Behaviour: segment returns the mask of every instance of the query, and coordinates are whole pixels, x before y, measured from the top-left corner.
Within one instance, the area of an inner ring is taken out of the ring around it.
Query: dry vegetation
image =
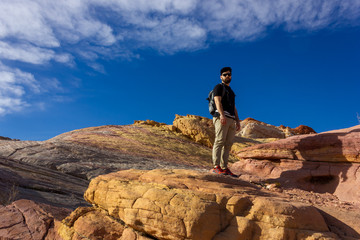
[[[0,192],[0,204],[5,206],[10,204],[14,201],[15,201],[19,192],[18,189],[18,187],[14,184],[10,185],[8,184],[4,186],[4,190]]]

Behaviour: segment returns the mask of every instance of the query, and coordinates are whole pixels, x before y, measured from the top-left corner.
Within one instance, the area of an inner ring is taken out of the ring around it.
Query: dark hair
[[[231,67],[223,67],[220,72],[221,76],[224,72],[230,71],[231,74],[232,70]]]

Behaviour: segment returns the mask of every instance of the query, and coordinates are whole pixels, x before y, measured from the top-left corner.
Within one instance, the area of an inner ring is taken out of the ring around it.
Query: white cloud
[[[136,12],[140,13],[140,12],[144,13],[155,12],[169,14],[179,13],[182,14],[187,14],[194,10],[200,1],[196,0],[154,0],[150,1],[146,0],[126,0],[122,1],[114,0],[90,0],[90,5],[107,7],[115,11],[120,12]]]
[[[47,62],[55,57],[55,55],[54,51],[38,47],[35,47],[31,45],[27,44],[14,44],[3,42],[0,41],[0,55],[2,59],[13,60],[15,60],[28,63],[37,64],[43,64]]]
[[[10,113],[20,111],[26,107],[31,106],[25,99],[25,95],[28,93],[34,93],[36,94],[40,92],[40,87],[38,83],[32,74],[26,73],[18,69],[11,69],[7,67],[0,64],[0,115],[4,115]]]
[[[20,111],[29,105],[20,98],[13,98],[5,97],[1,96],[0,101],[0,116],[5,115],[11,113]]]
[[[203,17],[203,23],[210,34],[214,39],[226,36],[230,39],[239,40],[251,40],[267,33],[265,29],[282,26],[286,30],[291,32],[299,30],[304,30],[311,31],[336,25],[348,24],[349,19],[359,25],[360,23],[360,2],[356,0],[321,0],[317,1],[309,0],[303,0],[299,1],[291,0],[245,0],[241,1],[233,0],[207,0],[207,4],[201,5]]]
[[[39,0],[3,0],[0,4],[0,40],[3,46],[0,58],[40,64],[54,60],[62,63],[73,62],[73,57],[83,57],[75,54],[81,52],[84,46],[90,53],[85,55],[96,55],[93,59],[103,56],[107,56],[107,51],[94,51],[87,46],[115,48],[120,56],[122,52],[135,51],[140,47],[150,47],[163,52],[173,53],[177,51],[198,49],[207,46],[206,42],[229,40],[250,40],[266,34],[266,29],[273,27],[281,26],[288,31],[307,30],[311,31],[326,27],[358,22],[360,14],[360,3],[356,0],[321,0],[317,1],[309,0],[211,0],[110,0],[59,0],[55,1]],[[119,48],[119,44],[124,47]]]
[[[19,62],[48,66],[55,64],[64,64],[68,66],[75,66],[75,62],[82,61],[95,70],[103,73],[107,72],[96,60],[103,58],[138,58],[137,50],[143,48],[151,48],[163,53],[172,54],[181,51],[191,51],[203,48],[214,42],[229,41],[250,41],[266,35],[270,29],[281,27],[283,30],[291,32],[300,30],[313,31],[325,28],[360,25],[360,1],[356,0],[196,0],[60,0],[53,1],[45,0],[2,0],[0,4],[0,61],[12,62],[11,66],[15,66]],[[34,94],[42,92],[39,84],[32,75],[20,69],[0,65],[0,94],[0,110],[2,114],[21,109],[21,106],[29,106],[25,97],[29,92]]]
[[[156,24],[150,28],[146,27],[140,29],[128,35],[128,39],[129,38],[140,41],[138,44],[144,47],[151,47],[161,51],[170,53],[175,52],[181,50],[191,50],[200,48],[204,47],[204,42],[206,39],[206,31],[199,26],[193,23],[188,19],[183,19],[173,16],[169,16],[164,18]]]
[[[23,0],[24,1],[12,0],[2,0],[0,4],[0,38],[10,38],[31,43],[42,46],[55,47],[59,46],[59,42],[53,33],[51,26],[46,21],[41,13],[41,6],[37,2],[33,1],[29,1]]]

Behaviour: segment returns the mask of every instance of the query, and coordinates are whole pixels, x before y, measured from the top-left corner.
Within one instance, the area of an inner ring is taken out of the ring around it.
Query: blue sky
[[[144,120],[148,119],[171,124],[177,114],[182,115],[191,114],[209,117],[206,98],[208,93],[219,81],[219,69],[224,66],[232,66],[233,78],[231,85],[236,94],[236,103],[241,120],[250,117],[277,126],[282,125],[296,127],[301,124],[307,125],[320,132],[358,125],[360,78],[360,0],[237,0],[87,0],[57,1],[35,0],[1,0],[0,5],[0,135],[23,140],[45,140],[62,133],[81,128],[111,124],[116,125],[132,124],[134,120]]]

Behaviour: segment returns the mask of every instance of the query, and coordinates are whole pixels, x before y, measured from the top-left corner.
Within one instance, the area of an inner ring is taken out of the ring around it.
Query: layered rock
[[[351,128],[310,135],[306,135],[296,136],[270,143],[254,146],[244,149],[238,150],[237,155],[241,160],[232,165],[232,169],[235,174],[242,174],[241,179],[262,182],[270,182],[280,183],[283,188],[288,189],[302,189],[308,191],[319,193],[329,193],[336,197],[341,201],[349,202],[349,205],[354,204],[360,205],[360,125]],[[344,214],[340,211],[335,211],[336,207],[330,207],[324,210],[334,219],[337,218],[360,233],[360,228],[355,219],[360,220],[360,213],[352,211]],[[358,238],[360,235],[356,234]]]
[[[83,205],[87,205],[83,198],[83,193],[86,189],[88,185],[88,181],[83,179],[66,174],[59,171],[53,170],[40,165],[33,165],[28,163],[0,157],[0,204],[8,204],[17,199],[30,199],[34,201],[50,204],[56,206],[75,209],[74,208]]]
[[[161,124],[157,125],[149,121],[144,124],[139,123],[134,125],[124,126],[105,126],[82,129],[66,133],[46,141],[24,141],[0,140],[0,191],[7,194],[0,201],[8,201],[23,198],[63,207],[72,208],[82,205],[86,205],[83,196],[90,179],[96,176],[124,169],[186,168],[201,169],[210,167],[211,149],[196,143],[189,139],[166,128]],[[16,190],[16,194],[11,191],[12,187]]]
[[[108,156],[103,164],[100,162],[98,168],[105,168],[109,166],[113,167],[110,171],[133,168],[140,169],[169,168],[179,168],[195,166],[200,167],[208,164],[208,159],[211,154],[207,148],[195,143],[187,138],[161,127],[144,124],[134,124],[136,125],[118,126],[113,125],[88,128],[78,130],[63,134],[49,140],[52,142],[64,142],[79,145],[84,148],[88,147],[94,151],[99,152],[111,156],[112,160]],[[104,158],[97,157],[96,162]]]
[[[335,162],[360,163],[360,125],[351,128],[326,132],[312,135],[302,135],[296,136],[270,143],[255,146],[241,150],[236,154],[240,158],[247,158],[271,160],[288,159],[305,161],[328,162]]]
[[[79,229],[84,229],[78,219],[83,218],[80,222],[85,222],[85,226],[96,224],[98,229],[113,229],[106,224],[115,221],[111,226],[119,233],[123,232],[122,222],[149,237],[159,239],[199,239],[203,240],[212,239],[276,239],[339,239],[336,234],[329,232],[327,224],[322,216],[314,207],[298,203],[289,203],[278,195],[271,196],[260,189],[243,181],[227,177],[187,170],[154,170],[150,171],[138,170],[128,170],[101,176],[92,180],[84,197],[97,208],[76,211],[84,213],[68,219],[64,221],[60,232],[63,239],[76,239]],[[110,236],[107,231],[103,236]],[[96,218],[90,216],[97,213]],[[89,236],[83,233],[79,234]],[[101,224],[106,221],[105,225]]]
[[[287,179],[287,185],[293,187],[298,187],[309,190],[334,193],[338,187],[343,186],[348,192],[352,192],[352,200],[360,202],[360,195],[356,195],[358,191],[352,191],[350,186],[357,185],[360,161],[360,125],[351,128],[310,135],[304,135],[296,136],[273,142],[254,146],[237,151],[237,156],[243,160],[238,162],[233,165],[233,169],[242,170],[263,177],[278,179]],[[339,197],[346,198],[349,194],[340,193]],[[321,187],[315,185],[320,183]],[[344,184],[348,185],[346,188]]]
[[[32,201],[26,200],[18,200],[7,206],[0,206],[0,239],[22,240],[26,239],[31,240],[37,240],[41,239],[48,240],[61,240],[57,233],[57,228],[59,225],[61,220],[65,218],[70,212],[68,209],[58,208],[43,204],[38,204]]]

